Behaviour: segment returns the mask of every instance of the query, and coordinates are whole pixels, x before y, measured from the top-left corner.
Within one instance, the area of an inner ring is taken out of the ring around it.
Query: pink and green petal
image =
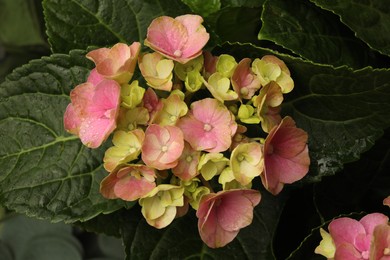
[[[183,135],[182,131],[178,128],[174,126],[163,126],[152,124],[146,129],[145,134],[145,140],[142,146],[142,160],[149,166],[161,170],[172,168],[176,166],[184,148],[184,142]]]
[[[263,170],[264,166],[263,156],[262,149],[262,144],[255,142],[248,143],[240,144],[232,151],[230,161],[230,167],[236,180],[242,185],[247,185],[251,183],[253,179],[261,174]]]
[[[178,164],[172,170],[173,174],[181,179],[181,180],[188,181],[192,179],[199,174],[199,172],[197,168],[199,162],[200,156],[200,152],[195,150],[186,142],[185,143],[184,148],[182,153],[178,161]]]
[[[259,90],[261,86],[260,82],[256,75],[252,71],[250,65],[252,60],[248,58],[245,58],[240,61],[235,69],[231,79],[231,81],[234,91],[238,94],[240,101],[242,98],[247,99],[251,99],[257,90]]]
[[[118,81],[119,84],[127,83],[132,77],[134,72],[137,61],[137,59],[141,46],[139,42],[135,42],[129,46],[123,43],[118,43],[111,48],[102,48],[91,51],[86,56],[95,63],[97,72],[104,77],[108,79],[112,79]]]
[[[237,125],[234,120],[234,117],[228,109],[220,102],[214,99],[207,98],[202,100],[196,101],[191,105],[191,109],[187,115],[178,121],[177,126],[183,130],[185,141],[189,142],[194,149],[199,151],[204,150],[208,152],[221,152],[226,150],[230,147],[232,140],[232,136],[236,133]]]
[[[144,165],[132,164],[134,165],[128,165],[113,171],[101,182],[100,191],[105,198],[113,199],[120,198],[127,201],[134,201],[145,196],[154,189],[156,185],[154,181],[156,177],[154,169],[148,167]]]

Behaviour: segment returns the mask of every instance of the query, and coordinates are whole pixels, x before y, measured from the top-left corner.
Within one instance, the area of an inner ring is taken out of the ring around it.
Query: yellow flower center
[[[173,53],[175,57],[181,57],[182,55],[182,51],[181,50],[177,50]]]
[[[164,152],[166,152],[168,149],[169,148],[165,145],[161,147],[161,151]]]
[[[204,125],[203,129],[207,132],[211,130],[212,128],[213,127],[209,124],[208,123],[204,124]]]

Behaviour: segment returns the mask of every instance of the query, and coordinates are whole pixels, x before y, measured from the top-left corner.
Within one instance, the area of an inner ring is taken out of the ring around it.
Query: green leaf
[[[223,7],[229,7],[227,6],[234,7],[261,7],[265,1],[266,0],[222,0],[221,2]]]
[[[351,0],[335,0],[331,1],[325,0],[309,0],[311,1],[319,6],[340,16],[341,21],[344,23],[354,31],[357,37],[361,39],[374,49],[385,55],[390,55],[390,11],[388,1],[378,0],[357,1]]]
[[[32,0],[4,0],[0,2],[0,15],[1,19],[0,28],[0,41],[3,45],[13,47],[11,48],[19,47],[23,47],[31,45],[39,45],[43,46],[47,45],[43,33],[43,29],[41,26],[41,22],[39,18],[39,9],[40,1]]]
[[[14,53],[6,53],[5,52],[4,57],[0,57],[0,61],[1,65],[0,70],[0,83],[4,81],[6,75],[12,72],[13,69],[24,64],[33,59],[41,58],[41,54],[29,52],[16,52]],[[2,52],[1,47],[0,45],[0,52]]]
[[[260,18],[261,12],[261,7],[256,8],[242,7],[228,7],[221,10],[217,12],[212,14],[206,18],[206,22],[208,26],[208,30],[214,38],[213,41],[220,44],[227,41],[235,41],[249,43],[259,44],[259,40],[257,38],[257,34],[260,28],[261,24]]]
[[[135,41],[143,42],[146,35],[147,28],[153,19],[160,15],[176,16],[180,14],[189,13],[189,9],[179,0],[161,1],[163,0],[145,0],[141,1],[133,0],[124,0],[110,1],[100,0],[94,1],[70,0],[44,0],[43,4],[48,36],[51,45],[54,52],[59,52],[66,53],[70,50],[75,49],[87,49],[88,46],[101,46],[112,45],[119,42],[131,43]]]
[[[0,167],[4,170],[0,171],[0,203],[13,210],[42,218],[49,218],[55,222],[60,221],[73,222],[79,220],[87,220],[101,213],[106,213],[114,211],[124,206],[123,202],[104,199],[99,192],[100,180],[107,175],[101,164],[104,148],[92,150],[85,148],[77,138],[66,133],[63,127],[63,114],[67,105],[70,101],[68,95],[73,87],[85,81],[87,74],[92,64],[84,57],[85,51],[73,51],[68,55],[55,55],[32,61],[28,64],[14,71],[0,86],[0,148]]]
[[[3,260],[14,260],[11,249],[10,250],[9,246],[2,241],[0,239],[0,255],[1,255]]]
[[[262,198],[260,203],[255,209],[253,221],[251,225],[241,230],[236,239],[225,247],[217,249],[208,248],[201,240],[198,233],[197,224],[197,219],[193,210],[189,211],[186,216],[177,219],[166,228],[159,230],[148,225],[145,220],[141,220],[136,226],[133,225],[123,230],[124,242],[126,249],[127,259],[225,259],[232,256],[238,259],[274,259],[272,251],[272,239],[285,198],[283,195],[276,197],[263,190],[262,191]]]
[[[337,175],[325,179],[320,183],[315,186],[315,196],[318,210],[322,217],[327,220],[341,214],[345,214],[354,211],[360,211],[390,213],[389,207],[383,206],[382,202],[385,197],[389,196],[390,192],[390,178],[388,170],[390,166],[390,128],[388,128],[383,136],[375,144],[370,150],[363,154],[360,160],[352,163],[346,164],[343,170]]]
[[[371,58],[373,54],[367,46],[361,41],[354,37],[353,33],[344,25],[339,21],[338,17],[317,7],[313,4],[307,1],[293,1],[274,0],[265,2],[261,18],[263,24],[258,36],[260,40],[270,40],[283,47],[304,58],[318,63],[331,64],[336,66],[347,65],[357,69],[373,63]]]
[[[343,167],[344,163],[358,160],[361,153],[372,147],[375,141],[383,134],[383,129],[390,127],[390,69],[373,69],[369,67],[358,70],[353,70],[345,66],[336,68],[326,65],[316,64],[286,55],[276,53],[268,49],[261,48],[248,44],[233,44],[224,46],[223,51],[235,56],[237,59],[245,57],[261,57],[266,54],[273,54],[285,61],[290,70],[295,83],[295,87],[292,92],[286,95],[282,113],[293,117],[299,127],[307,131],[309,135],[309,148],[311,159],[311,166],[310,173],[306,177],[305,181],[319,181],[322,176],[334,174]]]
[[[220,0],[182,0],[183,3],[190,7],[193,12],[198,14],[204,17],[206,17],[212,13],[216,12],[220,9],[221,5],[221,4]]]

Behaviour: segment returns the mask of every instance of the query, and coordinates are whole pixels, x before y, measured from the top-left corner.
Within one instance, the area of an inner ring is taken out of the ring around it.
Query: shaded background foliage
[[[239,259],[323,259],[312,252],[319,241],[318,229],[335,217],[353,213],[357,216],[376,211],[389,215],[389,210],[381,204],[383,198],[390,194],[390,70],[390,26],[390,9],[380,0],[357,1],[347,0],[326,1],[318,0],[170,0],[120,0],[116,1],[54,0],[35,1],[10,0],[0,2],[0,60],[0,156],[0,203],[10,211],[58,222],[75,223],[76,229],[62,223],[51,225],[44,222],[6,214],[0,225],[0,255],[13,259],[22,259],[27,255],[32,259],[42,259],[42,253],[51,260],[53,255],[63,255],[64,259],[119,259],[124,256],[115,253],[118,249],[118,240],[111,240],[111,246],[107,246],[108,238],[80,231],[79,228],[122,238],[126,259],[222,259],[233,255]],[[204,245],[198,236],[194,211],[160,231],[147,225],[135,204],[103,199],[98,191],[99,182],[106,174],[100,163],[105,149],[91,150],[83,147],[79,141],[65,132],[62,125],[62,115],[69,100],[68,94],[73,87],[84,81],[92,64],[84,56],[88,48],[107,46],[120,42],[143,41],[148,26],[152,19],[161,15],[177,16],[186,13],[196,13],[202,15],[211,38],[206,48],[216,54],[229,53],[238,59],[273,54],[284,60],[290,69],[296,86],[293,92],[287,95],[282,113],[293,116],[299,126],[309,133],[309,145],[312,164],[308,175],[299,183],[289,186],[278,196],[274,197],[260,187],[260,181],[254,185],[262,192],[262,201],[256,209],[253,224],[242,230],[237,238],[225,248],[211,249]],[[20,236],[27,227],[32,228],[23,243],[19,243]],[[47,249],[34,256],[36,247],[48,243]],[[33,59],[37,59],[17,69],[5,79],[12,69]],[[54,251],[56,242],[62,243],[62,251]]]

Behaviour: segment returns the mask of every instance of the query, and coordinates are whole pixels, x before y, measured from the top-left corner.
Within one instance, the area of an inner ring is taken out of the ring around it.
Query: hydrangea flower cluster
[[[274,195],[280,193],[284,185],[300,180],[307,174],[310,162],[307,144],[308,136],[306,132],[298,128],[291,117],[282,118],[280,113],[283,96],[295,87],[289,70],[283,61],[274,56],[266,56],[253,60],[245,58],[238,62],[232,56],[225,54],[215,56],[202,50],[210,38],[202,24],[203,19],[196,15],[184,15],[174,18],[165,16],[156,18],[149,26],[144,44],[155,52],[140,53],[141,44],[137,42],[130,45],[119,43],[110,48],[103,48],[88,52],[87,57],[97,65],[91,72],[86,82],[74,88],[70,95],[71,101],[66,110],[64,117],[65,130],[79,136],[83,144],[91,148],[97,148],[112,134],[112,146],[104,153],[104,167],[109,173],[101,183],[101,194],[108,199],[119,199],[138,202],[142,208],[142,213],[148,223],[157,228],[164,228],[176,218],[186,214],[190,206],[195,209],[201,238],[211,248],[221,247],[234,240],[240,229],[252,223],[254,207],[260,203],[261,196],[258,190],[251,189],[253,181],[260,179],[266,189]],[[132,80],[137,64],[144,81]]]
[[[315,253],[323,255],[328,259],[353,260],[361,259],[380,260],[390,259],[390,225],[388,224],[389,218],[381,213],[372,213],[365,216],[358,221],[352,218],[344,217],[333,220],[328,227],[329,233],[322,229],[320,229],[322,240],[319,246],[315,249]]]

